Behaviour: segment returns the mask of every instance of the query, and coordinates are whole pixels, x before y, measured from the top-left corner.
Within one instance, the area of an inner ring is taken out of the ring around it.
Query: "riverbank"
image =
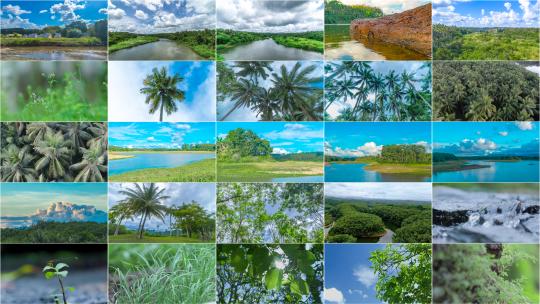
[[[431,175],[431,164],[397,164],[375,163],[370,163],[364,167],[365,170],[370,171],[375,171],[380,173],[397,174],[403,173],[410,174],[414,174]]]
[[[141,240],[134,232],[133,234],[129,234],[109,235],[108,238],[109,243],[202,243],[202,241],[195,239],[186,237],[166,236],[144,236]]]
[[[433,164],[433,172],[447,172],[460,171],[478,169],[487,168],[491,167],[488,165],[472,164],[468,164],[467,161],[463,160],[459,160],[455,161],[435,162]]]
[[[129,48],[157,41],[159,40],[159,38],[151,36],[136,36],[138,37],[130,38],[125,39],[127,40],[122,40],[113,44],[109,44],[109,53],[112,53],[120,50]]]
[[[218,174],[218,181],[227,182],[245,182],[249,181],[258,182],[268,182],[276,178],[286,178],[318,176],[323,176],[323,168],[321,162],[293,161],[285,161],[281,162],[271,161],[260,161],[258,162],[218,162],[217,168]]]
[[[271,39],[281,45],[304,50],[317,52],[322,54],[324,51],[323,32],[307,32],[283,34],[275,33],[256,33],[236,31],[218,29],[217,44],[217,51],[221,54],[234,48],[260,40]]]
[[[171,168],[155,168],[136,170],[109,176],[109,181],[114,182],[212,182],[216,180],[215,163],[215,159],[207,159],[177,167]]]
[[[5,47],[21,47],[44,46],[73,47],[88,46],[98,46],[102,45],[101,40],[96,37],[67,38],[25,38],[5,37],[0,38],[0,46]]]

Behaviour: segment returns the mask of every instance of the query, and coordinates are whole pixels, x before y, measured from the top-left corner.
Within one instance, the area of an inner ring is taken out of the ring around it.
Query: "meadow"
[[[261,182],[284,178],[291,178],[293,182],[295,180],[301,181],[303,177],[319,176],[323,174],[322,161],[322,156],[319,160],[309,161],[288,161],[284,162],[278,161],[272,158],[252,158],[248,161],[244,160],[240,162],[218,161],[217,169],[218,173],[218,181],[224,182],[255,181]]]
[[[469,28],[434,24],[433,29],[433,38],[434,60],[539,60],[540,44],[539,28]]]

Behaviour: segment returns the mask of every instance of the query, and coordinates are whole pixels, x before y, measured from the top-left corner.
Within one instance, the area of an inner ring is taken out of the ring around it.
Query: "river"
[[[180,166],[210,158],[215,158],[215,153],[139,153],[127,152],[125,153],[115,152],[115,154],[134,155],[136,157],[113,160],[109,161],[109,176],[115,175],[131,171],[150,168],[171,168]]]
[[[399,173],[393,174],[381,173],[374,171],[364,170],[364,168],[367,164],[362,163],[346,164],[339,164],[331,163],[325,166],[325,181],[328,182],[429,182],[431,177],[418,174],[411,174]]]
[[[268,39],[260,40],[235,47],[221,54],[226,60],[318,60],[323,59],[323,54],[315,52],[294,48],[284,46],[277,43],[269,37]]]
[[[1,52],[2,60],[41,60],[45,61],[64,60],[107,60],[107,47],[94,47],[90,46],[78,47],[68,47],[46,46],[32,46],[30,47],[2,47]]]
[[[468,164],[488,165],[490,167],[469,170],[442,172],[434,172],[433,179],[436,182],[539,182],[539,160],[523,160],[521,161],[508,161],[504,162],[484,161],[467,161]]]
[[[173,41],[165,39],[161,39],[155,42],[148,43],[121,50],[114,52],[109,55],[109,60],[200,60],[204,59],[188,47]]]

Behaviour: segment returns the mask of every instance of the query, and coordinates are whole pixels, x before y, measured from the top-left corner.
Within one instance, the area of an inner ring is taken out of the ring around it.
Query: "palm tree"
[[[37,122],[35,123],[31,123],[27,126],[26,131],[26,135],[29,140],[35,144],[42,140],[45,136],[45,135],[50,128],[48,124],[46,123],[41,122]]]
[[[42,140],[35,144],[34,149],[37,153],[41,154],[41,158],[38,159],[35,164],[35,169],[38,171],[45,170],[46,176],[50,179],[55,179],[64,178],[66,174],[65,167],[69,164],[71,156],[71,150],[69,149],[70,143],[66,141],[61,131],[55,133],[51,130],[48,130]]]
[[[75,151],[79,151],[80,148],[85,146],[85,144],[88,140],[92,139],[92,135],[86,130],[90,124],[87,123],[72,123],[67,125],[65,129],[66,129],[65,137],[69,140],[71,146]]]
[[[20,149],[14,145],[10,145],[0,153],[0,158],[2,166],[1,169],[1,180],[4,182],[30,182],[35,181],[36,170],[30,166],[34,158],[28,150],[29,149]]]
[[[371,84],[370,86],[373,91],[374,91],[375,95],[375,100],[378,101],[379,105],[378,109],[374,111],[373,112],[373,121],[377,120],[377,115],[382,116],[384,116],[384,101],[386,96],[385,95],[384,84],[385,86],[383,74],[379,73],[379,74],[373,76],[371,80]]]
[[[164,110],[169,115],[178,110],[176,103],[176,101],[182,102],[185,98],[185,92],[176,87],[185,79],[177,74],[169,76],[165,67],[162,67],[160,71],[156,68],[152,69],[152,74],[148,75],[143,81],[144,87],[140,89],[140,93],[148,95],[146,97],[145,103],[150,105],[149,113],[153,115],[159,108],[160,116],[160,122],[163,121],[163,114]]]
[[[122,201],[117,204],[111,207],[109,211],[109,217],[113,219],[115,219],[111,222],[116,223],[116,228],[114,234],[114,235],[118,235],[121,224],[124,219],[128,219],[133,217],[133,211],[129,203],[124,201]]]
[[[254,105],[256,97],[258,96],[260,88],[252,82],[246,79],[240,79],[232,86],[232,92],[231,101],[235,102],[234,106],[219,120],[223,121],[235,110],[240,107],[250,107]]]
[[[480,92],[478,97],[470,104],[468,111],[466,114],[466,119],[474,121],[487,121],[491,119],[495,115],[497,110],[495,105],[492,104],[492,100],[488,93],[487,89],[483,88]]]
[[[280,110],[279,103],[276,99],[272,89],[261,88],[258,96],[257,96],[255,105],[252,106],[252,110],[255,111],[257,116],[261,115],[261,120],[270,121],[274,120],[274,113],[278,113]]]
[[[170,197],[163,194],[165,188],[161,189],[154,183],[149,184],[135,184],[135,189],[128,188],[119,192],[127,196],[125,201],[129,203],[134,211],[134,213],[141,216],[138,232],[138,238],[142,239],[144,232],[144,228],[146,220],[154,216],[161,220],[165,223],[165,214],[168,210],[167,206],[163,205],[162,202]]]
[[[76,182],[102,182],[106,181],[103,177],[102,173],[106,175],[107,169],[106,160],[107,162],[107,154],[103,150],[100,145],[92,145],[89,149],[80,148],[82,155],[83,153],[82,161],[78,163],[71,165],[69,169],[79,173],[76,176],[74,180]]]
[[[103,123],[92,123],[87,129],[93,136],[87,143],[87,147],[90,147],[94,145],[98,145],[102,147],[103,151],[107,149],[108,141],[108,129],[107,124]]]
[[[271,62],[267,61],[265,62],[249,61],[251,62],[239,62],[235,64],[235,68],[236,67],[240,69],[236,74],[239,76],[248,78],[257,85],[259,81],[258,79],[259,77],[264,80],[270,75],[266,72],[271,71]]]

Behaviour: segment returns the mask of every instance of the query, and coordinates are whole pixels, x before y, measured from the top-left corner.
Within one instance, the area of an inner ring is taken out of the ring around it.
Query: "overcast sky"
[[[369,199],[407,200],[426,201],[431,201],[431,183],[411,183],[406,183],[325,183],[325,195],[328,197],[338,197]]]
[[[218,28],[230,29],[240,31],[263,32],[290,32],[323,31],[324,21],[324,5],[323,0],[293,1],[270,1],[266,0],[262,1],[244,0],[221,0],[217,2],[217,10]]]

